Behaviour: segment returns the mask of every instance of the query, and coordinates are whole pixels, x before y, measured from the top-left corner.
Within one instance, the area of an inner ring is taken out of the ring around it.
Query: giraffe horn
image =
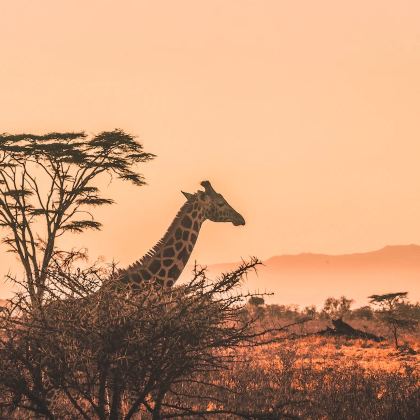
[[[215,190],[214,190],[209,181],[202,181],[201,184],[205,189],[205,192],[209,194],[216,194]]]

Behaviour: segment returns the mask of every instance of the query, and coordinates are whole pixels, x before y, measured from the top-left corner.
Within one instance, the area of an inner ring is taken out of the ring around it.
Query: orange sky
[[[387,244],[420,243],[420,76],[420,2],[399,0],[308,1],[232,1],[74,1],[70,2],[18,0],[0,3],[0,132],[42,132],[83,129],[90,133],[119,127],[139,136],[147,149],[159,157],[143,169],[150,186],[138,189],[118,184],[109,189],[108,195],[117,199],[118,205],[99,211],[105,230],[76,237],[72,242],[90,247],[92,256],[101,254],[126,264],[144,254],[161,236],[184,199],[179,190],[196,191],[200,180],[208,179],[248,221],[244,228],[208,222],[204,227],[192,258],[204,263],[228,261],[255,254],[264,259],[276,254],[310,251],[336,254],[380,248]],[[0,256],[3,267],[10,267],[10,257]]]

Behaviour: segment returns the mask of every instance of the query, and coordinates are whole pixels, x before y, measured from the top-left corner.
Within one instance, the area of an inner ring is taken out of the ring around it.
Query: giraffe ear
[[[193,198],[193,194],[182,191],[181,191],[182,193],[187,199],[188,200]]]

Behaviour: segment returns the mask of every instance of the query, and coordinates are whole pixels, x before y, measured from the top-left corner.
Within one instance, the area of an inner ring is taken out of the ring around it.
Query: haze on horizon
[[[0,131],[12,133],[86,130],[89,134],[118,127],[138,136],[147,150],[159,156],[143,170],[149,185],[139,189],[119,183],[102,185],[119,204],[100,210],[98,219],[105,224],[103,231],[71,237],[64,245],[87,245],[93,258],[99,254],[125,265],[139,258],[161,237],[184,200],[179,190],[194,192],[202,179],[208,179],[247,220],[244,228],[206,222],[191,259],[205,264],[235,261],[253,254],[264,260],[274,255],[308,252],[338,254],[379,249],[386,245],[420,243],[420,164],[420,127],[417,120],[420,107],[420,8],[419,2],[381,0],[344,2],[328,1],[225,1],[199,2],[191,0],[148,2],[75,1],[68,3],[45,0],[41,3],[27,0],[1,3],[0,38]],[[14,268],[14,259],[0,247],[1,275]]]

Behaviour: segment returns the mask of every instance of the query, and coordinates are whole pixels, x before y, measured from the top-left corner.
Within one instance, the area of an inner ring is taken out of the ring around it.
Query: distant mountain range
[[[291,304],[297,304],[303,306],[314,304],[321,306],[328,296],[338,297],[342,295],[355,299],[354,307],[361,306],[368,302],[367,295],[401,291],[408,291],[410,300],[414,302],[420,301],[420,245],[403,245],[401,246],[387,246],[379,250],[370,252],[341,255],[333,255],[304,253],[296,255],[284,255],[271,257],[263,262],[264,266],[259,266],[257,275],[250,273],[248,279],[244,280],[242,288],[246,291],[274,292],[273,296],[266,297],[266,303]],[[208,266],[209,276],[215,276],[223,272],[229,271],[237,267],[241,262],[216,264]],[[193,266],[188,266],[184,272],[181,280],[189,278]],[[5,303],[0,300],[0,307]]]
[[[294,255],[287,255],[275,256],[264,261],[264,266],[259,267],[257,276],[251,273],[243,285],[243,290],[272,292],[275,294],[266,298],[267,303],[310,305],[311,304],[322,305],[325,299],[330,296],[337,297],[344,295],[355,300],[355,307],[368,303],[367,295],[399,291],[408,291],[410,300],[414,302],[420,300],[420,245],[403,245],[401,246],[387,246],[379,250],[370,252],[341,255],[332,255],[305,253]],[[213,276],[233,269],[238,266],[239,262],[233,263],[217,264],[208,266],[209,273]],[[188,274],[188,270],[184,270],[183,279]]]

